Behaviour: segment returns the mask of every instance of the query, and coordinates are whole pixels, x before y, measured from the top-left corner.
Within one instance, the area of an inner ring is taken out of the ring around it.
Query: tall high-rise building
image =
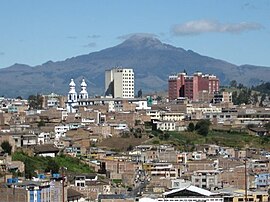
[[[219,79],[214,75],[203,74],[200,72],[195,72],[192,77],[185,74],[187,73],[180,73],[176,75],[173,75],[169,76],[168,83],[168,90],[169,100],[174,100],[178,98],[179,97],[186,97],[190,99],[191,100],[198,100],[199,98],[199,93],[203,91],[207,91],[209,94],[213,94],[215,92],[219,91]]]
[[[180,95],[184,95],[184,85],[186,73],[181,73],[177,75],[173,75],[169,76],[168,84],[168,88],[169,98],[170,100],[174,100],[182,96]]]
[[[105,73],[105,95],[107,96],[111,95],[115,98],[134,98],[134,74],[133,69],[127,68],[112,68],[114,69],[106,70]]]

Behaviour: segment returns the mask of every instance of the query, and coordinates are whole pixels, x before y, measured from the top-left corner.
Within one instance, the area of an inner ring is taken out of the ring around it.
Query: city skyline
[[[0,41],[0,69],[18,63],[27,64],[33,66],[42,64],[50,60],[59,61],[76,56],[90,53],[117,45],[134,33],[155,37],[168,44],[186,49],[190,49],[200,54],[224,60],[237,65],[247,64],[269,66],[270,64],[267,54],[270,50],[267,41],[269,34],[269,15],[270,1],[202,1],[171,1],[167,2],[163,1],[78,1],[35,1],[31,0],[23,1],[13,0],[15,1],[0,1],[0,25],[2,29]]]

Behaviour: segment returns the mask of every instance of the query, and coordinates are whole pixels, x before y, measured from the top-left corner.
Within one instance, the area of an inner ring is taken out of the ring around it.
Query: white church
[[[69,89],[68,98],[66,104],[68,114],[69,113],[75,113],[76,111],[74,107],[78,105],[78,100],[84,99],[88,99],[87,85],[84,78],[83,80],[82,78],[81,86],[81,90],[79,94],[77,94],[76,89],[76,85],[73,79],[71,79],[71,81],[69,85]]]

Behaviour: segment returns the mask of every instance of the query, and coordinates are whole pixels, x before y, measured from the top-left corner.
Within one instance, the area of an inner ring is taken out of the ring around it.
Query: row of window
[[[123,79],[123,83],[134,83],[134,81],[133,80]]]

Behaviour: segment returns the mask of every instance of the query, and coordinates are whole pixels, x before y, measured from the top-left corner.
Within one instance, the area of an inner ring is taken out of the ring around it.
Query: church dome
[[[73,79],[71,79],[71,81],[69,85],[71,87],[75,87],[76,85]]]
[[[81,87],[87,87],[87,85],[84,78],[83,80],[82,78]]]

